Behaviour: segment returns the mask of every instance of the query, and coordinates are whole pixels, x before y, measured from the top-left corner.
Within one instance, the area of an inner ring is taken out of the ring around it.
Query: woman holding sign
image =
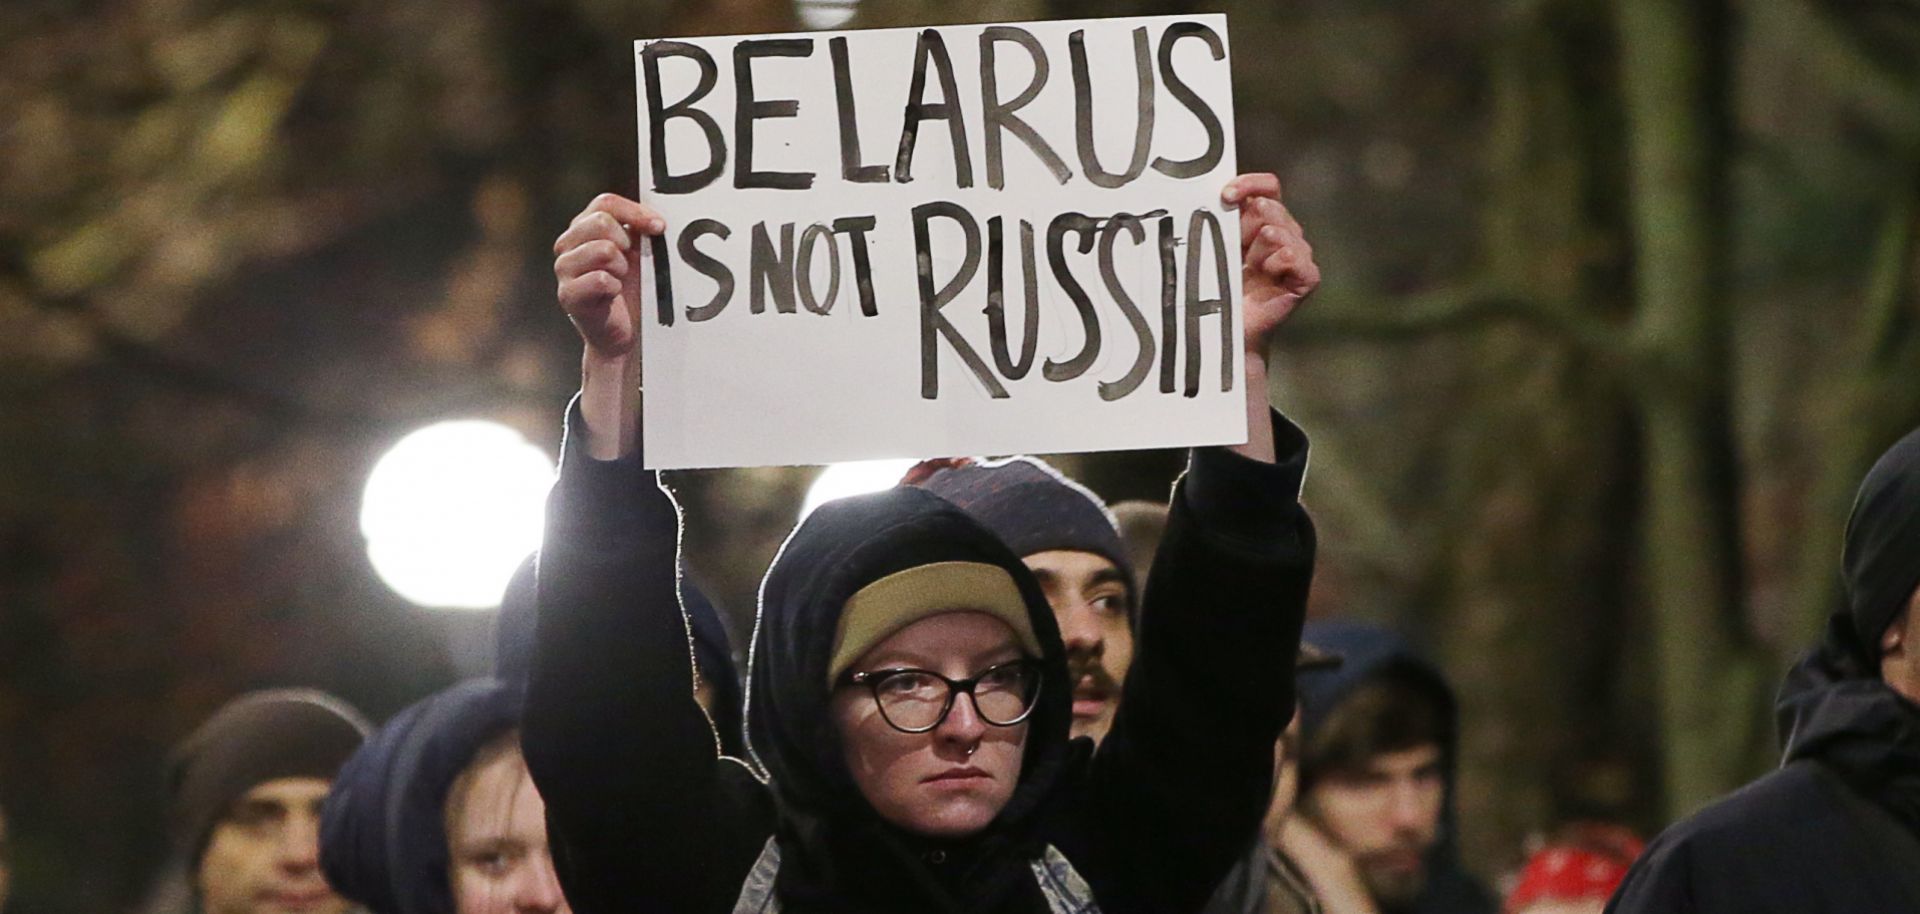
[[[1241,212],[1250,443],[1193,450],[1142,607],[1140,646],[1116,722],[1099,750],[1068,738],[1068,682],[1054,617],[1029,570],[987,531],[939,497],[910,487],[829,503],[795,529],[764,580],[749,672],[748,728],[753,762],[720,756],[714,731],[694,700],[695,679],[677,587],[679,510],[639,458],[637,360],[640,242],[667,228],[654,210],[616,195],[598,197],[555,243],[560,302],[584,339],[583,390],[573,406],[539,566],[540,624],[523,746],[549,810],[562,885],[581,914],[624,912],[1176,912],[1197,910],[1243,851],[1266,806],[1272,747],[1293,708],[1292,675],[1314,549],[1312,527],[1297,501],[1307,441],[1265,403],[1264,351],[1272,331],[1319,281],[1309,250],[1269,174],[1235,179],[1223,196]]]

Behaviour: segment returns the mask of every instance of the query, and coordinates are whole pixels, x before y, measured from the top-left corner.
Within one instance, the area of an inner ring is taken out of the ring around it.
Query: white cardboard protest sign
[[[1214,15],[636,41],[641,199],[666,216],[668,232],[647,246],[642,311],[645,456],[651,468],[805,464],[871,458],[1107,450],[1243,442],[1246,438],[1242,364],[1238,215],[1219,199],[1236,166],[1225,16]]]

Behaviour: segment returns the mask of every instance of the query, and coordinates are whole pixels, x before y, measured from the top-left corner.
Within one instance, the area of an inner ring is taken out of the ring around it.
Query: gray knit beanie
[[[1119,534],[1114,516],[1098,496],[1038,458],[1021,456],[997,462],[962,465],[936,470],[920,486],[956,505],[994,533],[1019,557],[1052,550],[1085,551],[1108,559],[1122,573],[1128,586],[1131,614],[1138,611],[1137,581],[1128,551]]]
[[[372,729],[362,714],[337,697],[312,689],[277,689],[247,693],[226,704],[175,748],[168,763],[169,833],[193,869],[197,867],[213,828],[234,802],[260,783],[283,778],[310,777],[331,780],[340,766],[364,741]]]

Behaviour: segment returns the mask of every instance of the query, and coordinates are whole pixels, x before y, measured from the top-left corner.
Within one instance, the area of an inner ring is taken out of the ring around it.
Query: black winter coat
[[[1606,910],[1615,914],[1920,914],[1920,710],[1867,671],[1864,654],[1856,650],[1851,619],[1840,613],[1829,624],[1825,643],[1796,666],[1782,691],[1778,709],[1787,744],[1784,766],[1661,833],[1633,868]]]
[[[1113,729],[1096,754],[1087,740],[1068,742],[1064,656],[1051,613],[1024,564],[962,511],[922,490],[898,489],[822,509],[795,531],[767,576],[750,665],[748,718],[753,752],[769,779],[742,760],[719,757],[713,730],[693,700],[687,631],[676,592],[678,508],[637,456],[601,463],[566,445],[540,556],[538,633],[522,746],[545,801],[562,885],[578,914],[728,913],[770,836],[782,849],[777,892],[787,912],[935,912],[1008,914],[1046,911],[1029,864],[1050,844],[1078,869],[1106,914],[1193,912],[1246,847],[1270,792],[1272,746],[1292,712],[1292,678],[1313,555],[1312,527],[1297,501],[1307,442],[1297,429],[1279,419],[1280,464],[1260,464],[1219,449],[1198,449],[1173,497],[1168,530],[1146,592],[1136,655]],[[985,834],[937,846],[885,826],[853,789],[825,719],[822,677],[839,604],[866,582],[921,561],[950,558],[999,563],[1018,580],[1049,662],[1019,787]]]

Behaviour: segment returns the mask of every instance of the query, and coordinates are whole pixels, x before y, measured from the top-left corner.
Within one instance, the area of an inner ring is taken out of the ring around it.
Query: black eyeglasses
[[[970,694],[979,717],[989,724],[1004,727],[1019,724],[1031,714],[1041,685],[1041,664],[1028,657],[990,667],[972,678],[956,681],[931,671],[907,668],[852,673],[845,678],[848,684],[864,685],[870,690],[885,721],[895,729],[909,733],[923,733],[936,729],[949,713],[958,693]]]

